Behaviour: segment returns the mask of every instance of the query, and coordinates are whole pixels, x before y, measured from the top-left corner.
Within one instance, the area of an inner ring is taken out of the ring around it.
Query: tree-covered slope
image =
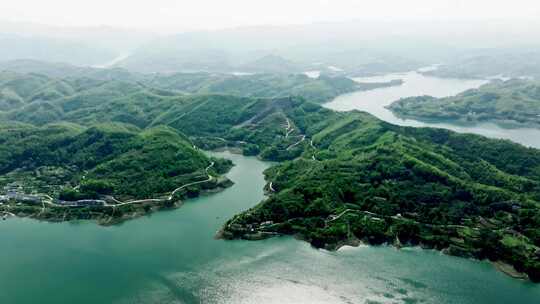
[[[225,74],[209,74],[205,73],[164,75],[158,76],[148,83],[149,85],[165,89],[195,94],[208,94],[213,93],[233,95],[248,97],[271,98],[275,98],[289,96],[301,96],[311,101],[320,103],[328,101],[342,94],[359,90],[370,89],[357,83],[346,77],[336,77],[322,76],[318,78],[310,78],[302,74],[259,74],[238,76]]]
[[[31,60],[19,60],[0,63],[0,93],[0,111],[8,111],[18,109],[34,102],[53,101],[64,98],[76,98],[82,95],[96,95],[99,91],[116,94],[115,90],[125,93],[128,88],[133,94],[138,90],[151,88],[154,93],[167,95],[180,94],[223,94],[247,97],[274,98],[289,96],[301,96],[311,101],[320,103],[328,101],[342,94],[360,90],[367,90],[387,86],[399,85],[401,82],[375,83],[358,83],[348,78],[340,76],[327,76],[323,75],[317,78],[311,78],[301,74],[257,74],[240,76],[230,74],[196,73],[156,74],[149,75],[133,73],[119,68],[103,69],[80,67],[64,64],[43,62]],[[24,112],[33,112],[29,110],[20,110]],[[112,98],[117,96],[107,96]]]
[[[269,199],[230,220],[224,227],[224,237],[255,239],[281,234],[298,234],[317,247],[333,248],[347,242],[361,240],[371,243],[415,244],[445,250],[451,254],[504,261],[527,273],[534,280],[540,280],[540,151],[504,141],[487,139],[479,136],[459,134],[444,130],[405,128],[386,124],[367,114],[358,112],[340,113],[315,111],[297,116],[297,108],[286,114],[307,138],[300,157],[280,164],[267,171]],[[295,117],[310,117],[309,124]],[[306,105],[299,105],[305,111]]]
[[[213,148],[225,146],[241,147],[246,155],[261,154],[262,158],[276,161],[295,158],[301,154],[310,144],[306,139],[306,130],[318,127],[319,119],[332,112],[315,104],[309,103],[303,99],[290,97],[273,99],[245,98],[232,96],[216,95],[200,95],[186,99],[184,103],[175,106],[157,118],[152,124],[157,125],[163,124],[182,131],[191,136],[198,145],[204,148]]]
[[[418,244],[447,251],[451,254],[505,261],[535,280],[540,280],[540,152],[510,142],[434,129],[416,129],[390,125],[362,112],[335,112],[300,97],[262,98],[212,94],[179,95],[172,87],[155,88],[145,83],[80,79],[71,83],[77,94],[50,101],[32,102],[28,106],[39,106],[59,115],[48,122],[37,119],[46,116],[38,110],[23,112],[16,110],[6,112],[7,117],[20,122],[5,122],[0,130],[0,171],[5,182],[14,177],[32,183],[33,190],[47,191],[45,186],[58,185],[52,191],[64,198],[76,198],[114,196],[121,199],[146,198],[150,195],[165,197],[175,186],[191,182],[205,182],[185,190],[184,196],[195,195],[204,187],[220,187],[216,179],[205,179],[229,167],[227,163],[209,159],[192,147],[213,148],[229,146],[242,149],[243,153],[281,162],[267,171],[269,198],[254,208],[231,219],[224,228],[223,237],[256,239],[277,234],[298,234],[317,247],[335,248],[343,243],[361,240],[372,243]]]
[[[216,94],[224,94],[245,97],[272,98],[290,96],[301,96],[314,102],[324,102],[344,93],[370,88],[346,78],[334,77],[321,77],[313,79],[303,75],[259,75],[241,76],[199,73],[191,74],[158,75],[152,78],[134,74],[126,74],[121,70],[96,70],[92,72],[86,70],[77,77],[72,76],[60,78],[49,77],[41,74],[6,72],[0,73],[0,118],[40,125],[57,122],[66,121],[87,125],[104,122],[121,122],[133,124],[143,128],[149,125],[159,116],[170,109],[189,103],[194,99],[187,95]]]
[[[180,185],[208,178],[205,170],[213,161],[195,148],[186,136],[175,130],[162,126],[141,130],[131,125],[117,124],[101,124],[87,128],[71,124],[46,125],[41,127],[35,127],[30,125],[6,123],[1,126],[0,131],[1,152],[0,171],[4,185],[10,182],[18,182],[29,191],[33,191],[67,199],[97,198],[101,195],[115,195],[118,199],[136,198],[140,199],[159,196],[171,191]],[[63,177],[59,179],[53,174],[44,174],[42,168],[55,168],[51,171],[64,171]],[[46,188],[34,187],[35,185],[59,183],[52,191],[46,191]],[[223,160],[213,160],[219,163],[215,168],[223,168]]]
[[[396,114],[425,120],[434,119],[455,120],[465,122],[476,122],[487,121],[528,125],[536,127],[540,127],[540,82],[515,79],[507,81],[495,81],[479,88],[467,91],[452,97],[442,98],[435,98],[428,96],[406,98],[395,102],[389,107]]]
[[[70,84],[58,79],[53,79],[43,75],[37,74],[20,74],[6,71],[0,73],[0,111],[8,111],[21,108],[34,101],[48,100],[52,100],[73,94],[74,90]]]
[[[40,125],[57,122],[67,121],[85,125],[106,122],[121,122],[133,124],[142,127],[147,126],[164,108],[172,105],[171,101],[180,99],[181,95],[148,88],[144,85],[136,83],[121,81],[105,81],[86,78],[80,78],[66,81],[72,89],[71,94],[66,94],[57,98],[26,100],[16,109],[0,112],[0,116],[5,120],[11,120]]]

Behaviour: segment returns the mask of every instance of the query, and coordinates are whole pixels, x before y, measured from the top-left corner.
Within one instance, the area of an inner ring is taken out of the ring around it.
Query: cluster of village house
[[[4,187],[5,195],[0,195],[0,202],[6,202],[10,200],[27,203],[34,204],[39,204],[42,202],[42,198],[40,196],[23,194],[22,190],[22,186],[17,183],[10,183]]]
[[[15,201],[19,203],[32,204],[42,204],[43,200],[43,196],[37,195],[33,195],[25,194],[21,185],[15,182],[8,184],[4,187],[5,194],[0,196],[0,204],[6,203],[10,201]],[[101,200],[85,200],[71,201],[55,200],[55,204],[66,206],[80,207],[85,206],[100,206],[105,205],[105,201]]]

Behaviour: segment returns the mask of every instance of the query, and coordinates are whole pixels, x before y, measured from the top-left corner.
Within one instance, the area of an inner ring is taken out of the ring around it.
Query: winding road
[[[302,143],[306,138],[306,136],[305,135],[301,135],[301,139],[297,142],[293,144],[286,148],[286,150],[289,150]]]
[[[285,138],[288,138],[290,133],[291,133],[296,129],[292,128],[292,127],[289,119],[287,117],[286,120],[287,124],[286,129],[286,134]]]
[[[209,166],[205,168],[205,172],[206,172],[208,177],[206,180],[189,183],[181,186],[173,190],[169,196],[166,200],[162,199],[153,198],[140,200],[137,200],[125,202],[121,202],[116,199],[112,196],[111,199],[119,203],[116,204],[106,204],[105,206],[109,207],[113,207],[113,208],[132,204],[152,202],[156,202],[171,201],[176,193],[187,187],[192,186],[198,184],[205,183],[211,181],[214,177],[211,176],[208,172],[209,169],[213,167],[215,163],[211,162]]]
[[[291,145],[286,148],[287,151],[297,146],[303,142],[308,139],[306,135],[302,134],[303,135],[297,135],[302,138],[297,142]],[[288,138],[289,134],[295,130],[296,129],[292,128],[290,120],[286,117],[286,122],[287,124],[285,128],[286,128],[286,133],[285,138]],[[318,149],[314,146],[313,142],[313,139],[309,138],[309,144],[312,149],[316,151]],[[272,192],[276,192],[274,188],[273,187],[273,182],[271,181],[268,186],[268,189]],[[314,152],[311,157],[313,161],[317,161],[316,157],[315,156],[315,152]],[[281,174],[278,171],[277,175]]]
[[[208,172],[209,169],[213,167],[215,163],[211,162],[209,166],[204,169],[208,177],[206,180],[189,183],[181,186],[173,190],[167,199],[151,198],[147,199],[137,200],[122,202],[112,196],[109,198],[117,204],[110,204],[106,203],[102,206],[114,208],[132,204],[145,203],[149,202],[153,202],[157,203],[165,201],[171,201],[176,193],[181,190],[187,187],[211,181],[214,177],[211,176]],[[54,203],[52,198],[48,195],[44,194],[45,195],[41,195],[50,201],[42,201],[42,209],[38,215],[45,211],[45,204],[51,205],[55,207],[68,208],[72,206],[58,204]]]

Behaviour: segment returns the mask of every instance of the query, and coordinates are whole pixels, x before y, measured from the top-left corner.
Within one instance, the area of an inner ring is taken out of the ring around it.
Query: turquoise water
[[[0,303],[41,303],[238,303],[469,303],[473,304],[516,303],[537,303],[540,298],[540,286],[512,279],[498,272],[488,263],[446,256],[434,251],[426,251],[414,248],[399,250],[388,247],[346,247],[335,253],[311,248],[307,243],[286,237],[254,242],[214,240],[214,233],[232,215],[251,207],[263,198],[264,179],[261,172],[270,165],[249,157],[223,152],[215,155],[232,159],[236,165],[228,175],[236,184],[223,192],[188,201],[181,209],[160,212],[113,227],[101,227],[89,222],[51,224],[27,219],[11,219],[0,222]]]

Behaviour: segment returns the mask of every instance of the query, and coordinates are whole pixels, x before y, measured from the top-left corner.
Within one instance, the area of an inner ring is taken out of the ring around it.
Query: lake
[[[471,125],[461,125],[445,122],[423,122],[412,119],[403,119],[396,116],[389,110],[384,107],[401,98],[425,95],[430,95],[436,97],[445,97],[455,95],[466,90],[478,87],[488,82],[485,80],[446,79],[434,77],[430,77],[414,72],[390,74],[376,77],[354,78],[357,82],[385,82],[395,79],[400,79],[404,81],[403,85],[366,91],[356,92],[340,96],[324,105],[329,108],[338,111],[359,110],[369,112],[380,119],[396,125],[419,127],[432,127],[449,129],[462,133],[474,133],[493,138],[506,139],[531,147],[540,148],[540,130],[531,128],[504,128],[492,123],[482,123]]]
[[[497,271],[488,263],[446,256],[438,252],[413,248],[398,250],[391,247],[346,247],[337,252],[313,249],[305,242],[287,236],[256,242],[214,240],[214,234],[232,215],[251,207],[264,198],[263,189],[265,183],[262,172],[271,165],[253,158],[224,152],[212,154],[231,159],[236,165],[228,175],[236,185],[219,193],[190,200],[180,209],[160,212],[113,227],[101,227],[92,222],[48,223],[16,218],[0,222],[0,303],[38,303],[42,304],[73,303],[258,303],[460,303],[464,304],[535,303],[540,299],[540,286],[527,282],[512,279]]]

